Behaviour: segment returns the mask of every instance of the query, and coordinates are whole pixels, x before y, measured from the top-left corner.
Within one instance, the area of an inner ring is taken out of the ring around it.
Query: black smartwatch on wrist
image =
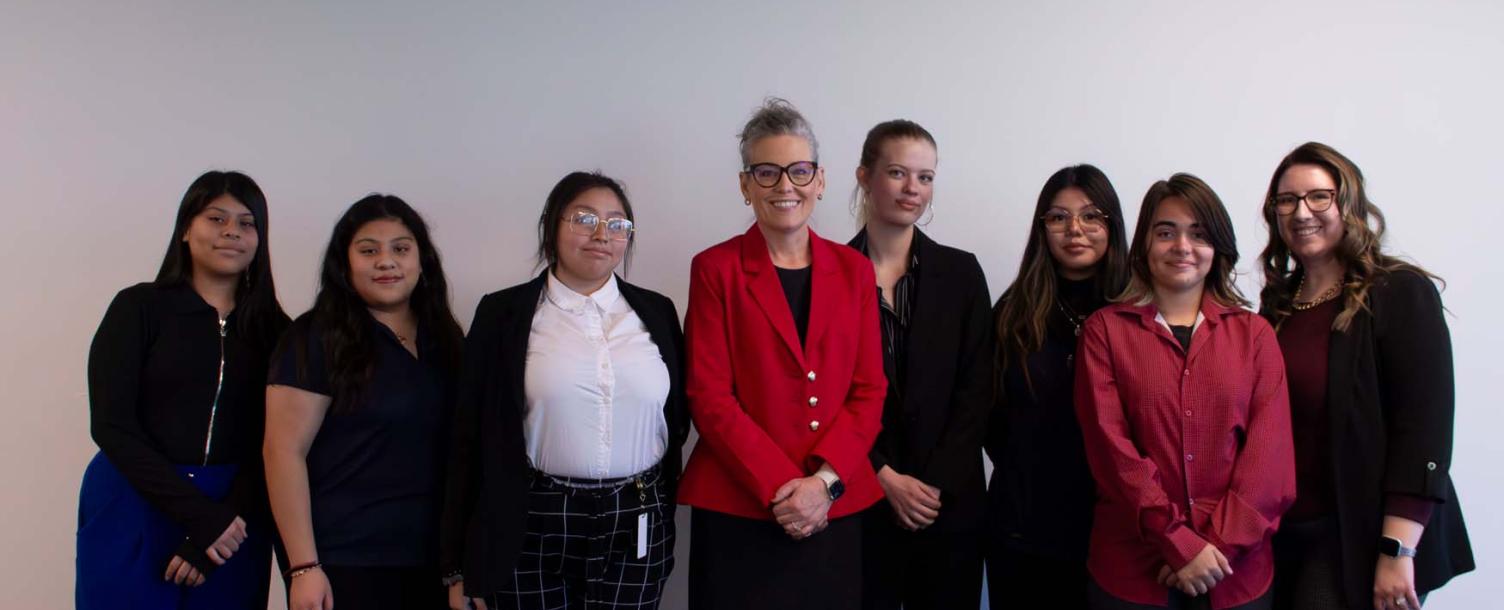
[[[826,485],[829,498],[832,502],[838,499],[844,494],[845,488],[844,483],[838,479]]]
[[[1392,537],[1382,536],[1379,545],[1379,552],[1383,555],[1393,558],[1407,557],[1414,558],[1417,551],[1413,548],[1405,547],[1400,539]]]

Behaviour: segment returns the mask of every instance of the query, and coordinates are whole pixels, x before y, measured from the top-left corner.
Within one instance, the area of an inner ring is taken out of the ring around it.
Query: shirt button
[[[1190,410],[1186,410],[1185,409],[1184,414],[1186,417],[1190,417],[1192,415],[1192,411]]]
[[[808,403],[811,408],[817,407],[818,402],[818,398],[813,396],[808,398]]]
[[[1434,462],[1428,462],[1427,465],[1427,469],[1431,471],[1433,471],[1437,469],[1437,464]]]
[[[1184,376],[1189,376],[1190,372],[1189,369],[1185,369],[1183,373]]]
[[[1195,501],[1194,498],[1189,498],[1188,500],[1188,504],[1190,505],[1194,505]]]
[[[1193,454],[1186,454],[1185,459],[1188,462],[1195,460]]]
[[[816,373],[812,370],[807,373],[807,378],[810,383],[816,381]]]
[[[818,431],[820,424],[818,421],[811,421],[809,424],[809,429],[812,431]]]

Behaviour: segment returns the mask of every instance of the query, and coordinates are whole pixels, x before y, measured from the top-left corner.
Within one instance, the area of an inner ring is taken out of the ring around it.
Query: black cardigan
[[[882,420],[883,426],[870,455],[875,471],[885,465],[941,489],[943,510],[933,527],[938,531],[980,530],[985,513],[985,482],[982,458],[982,443],[991,402],[994,333],[991,329],[990,298],[984,273],[974,254],[939,244],[916,228],[911,247],[916,249],[919,265],[915,268],[917,291],[908,332],[906,369],[889,373],[903,376],[905,392],[900,401],[896,396],[898,384],[890,384]],[[847,244],[859,249],[866,238],[864,230]]]
[[[120,291],[109,307],[93,339],[88,358],[88,380],[91,434],[103,454],[148,503],[186,530],[186,539],[176,552],[207,575],[214,566],[203,552],[227,529],[236,516],[259,521],[267,515],[261,447],[264,424],[264,383],[269,352],[276,336],[243,337],[238,311],[228,316],[222,350],[218,312],[187,285],[171,286],[143,283]],[[229,495],[223,503],[210,500],[176,471],[174,465],[204,464],[239,464]],[[222,352],[224,359],[223,382],[213,420],[213,444],[205,456],[211,409],[215,403]],[[273,328],[278,331],[288,323],[283,314]]]
[[[486,295],[478,305],[466,342],[455,408],[454,434],[441,529],[441,566],[445,573],[463,572],[466,595],[481,596],[493,593],[511,580],[525,532],[531,468],[526,453],[523,431],[525,360],[532,322],[546,281],[546,271],[532,281]],[[619,291],[642,321],[658,347],[670,375],[670,393],[663,409],[669,429],[668,449],[660,464],[666,497],[672,497],[682,467],[681,448],[688,435],[690,420],[684,393],[682,328],[673,302],[661,294],[618,280]]]
[[[1397,271],[1377,277],[1368,294],[1368,311],[1359,311],[1347,332],[1332,332],[1328,360],[1327,402],[1329,407],[1334,494],[1342,553],[1342,582],[1348,601],[1370,600],[1387,494],[1407,494],[1439,502],[1426,525],[1415,560],[1415,587],[1422,594],[1440,587],[1454,576],[1475,569],[1471,547],[1449,474],[1454,426],[1454,381],[1451,343],[1439,293],[1430,279],[1411,271]]]

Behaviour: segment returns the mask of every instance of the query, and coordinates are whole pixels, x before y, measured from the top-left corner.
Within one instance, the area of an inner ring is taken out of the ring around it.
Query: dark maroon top
[[[1322,517],[1333,511],[1332,457],[1330,453],[1330,419],[1326,398],[1329,345],[1332,326],[1336,316],[1341,311],[1341,299],[1334,299],[1310,309],[1293,312],[1283,323],[1278,332],[1278,341],[1285,360],[1290,397],[1291,418],[1295,449],[1297,494],[1295,502],[1285,517],[1292,521],[1302,521]]]

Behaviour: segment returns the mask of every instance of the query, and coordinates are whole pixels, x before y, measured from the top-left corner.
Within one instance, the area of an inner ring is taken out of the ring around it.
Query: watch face
[[[831,500],[835,500],[841,497],[844,493],[844,483],[838,479],[828,487],[829,495]]]
[[[1402,545],[1398,539],[1386,537],[1382,537],[1379,546],[1379,552],[1390,557],[1400,557]]]

